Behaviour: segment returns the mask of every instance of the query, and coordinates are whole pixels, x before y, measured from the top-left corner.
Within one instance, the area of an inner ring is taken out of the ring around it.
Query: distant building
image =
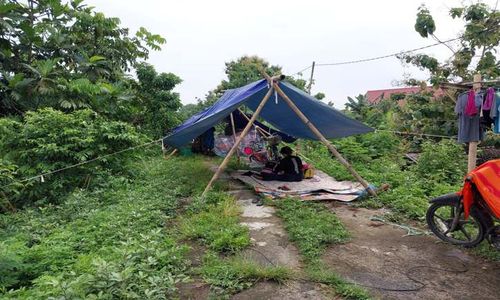
[[[409,87],[397,88],[377,90],[371,90],[367,91],[365,95],[367,100],[371,104],[375,104],[385,99],[390,99],[392,94],[405,94],[405,95],[418,93],[422,91],[421,87],[415,86],[417,87]],[[444,91],[441,88],[435,89],[431,87],[426,87],[427,91],[434,91],[434,96],[438,97],[443,95]]]

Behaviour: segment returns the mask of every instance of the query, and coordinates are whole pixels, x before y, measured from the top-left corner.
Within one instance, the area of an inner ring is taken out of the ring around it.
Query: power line
[[[96,161],[112,156],[128,151],[147,146],[161,141],[163,139],[158,139],[153,141],[140,145],[135,146],[124,149],[108,154],[101,156],[88,160],[78,163],[74,164],[58,169],[40,174],[35,176],[12,182],[6,185],[0,187],[0,189],[18,183],[22,183],[33,180],[38,179],[43,180],[44,176],[46,176],[61,172],[70,169]]]
[[[312,66],[310,65],[301,70],[290,75],[288,76],[294,76],[299,74],[311,68]]]
[[[409,53],[433,47],[462,39],[462,37],[459,37],[455,38],[443,41],[429,45],[413,49],[390,54],[376,57],[356,60],[332,63],[319,63],[315,65],[317,66],[332,66],[343,65],[352,64],[371,61],[378,60],[395,56]]]
[[[383,59],[399,55],[410,53],[421,50],[433,47],[462,39],[462,37],[458,37],[456,38],[450,39],[436,43],[421,47],[403,51],[398,52],[376,57],[363,59],[354,60],[341,62],[331,63],[318,63],[314,66],[332,66],[352,64],[360,63]],[[313,66],[309,65],[308,66],[288,76],[294,76],[299,74],[311,68]]]

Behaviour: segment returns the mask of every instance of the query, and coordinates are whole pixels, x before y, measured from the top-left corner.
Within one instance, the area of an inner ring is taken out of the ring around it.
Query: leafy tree
[[[240,87],[263,78],[261,74],[260,70],[265,70],[270,76],[282,74],[282,68],[277,65],[271,65],[265,60],[257,56],[243,56],[233,61],[227,62],[225,72],[228,78],[227,80],[223,80],[214,90],[208,92],[205,100],[198,103],[198,107],[201,109],[214,103],[226,90]],[[286,77],[285,81],[289,82],[298,88],[305,91],[306,85],[306,81],[302,79],[295,79],[291,77]]]
[[[151,136],[160,137],[165,134],[167,130],[179,122],[179,116],[176,112],[182,105],[178,93],[172,92],[173,88],[178,84],[181,83],[181,79],[177,76],[171,73],[157,73],[152,65],[142,63],[137,66],[137,75],[138,81],[136,89],[140,108],[137,118]]]
[[[0,115],[21,115],[25,112],[43,107],[51,107],[68,110],[93,106],[92,100],[106,84],[114,84],[123,79],[124,73],[136,66],[138,60],[148,58],[149,49],[157,50],[166,41],[158,35],[152,34],[142,27],[133,37],[129,35],[128,29],[120,27],[120,20],[116,18],[108,18],[103,13],[94,12],[93,8],[82,4],[82,0],[67,1],[57,0],[30,0],[24,1],[0,0]]]
[[[450,9],[450,16],[454,19],[462,19],[465,23],[464,32],[460,34],[460,48],[456,50],[447,45],[453,53],[452,57],[444,62],[440,62],[435,58],[427,54],[405,55],[399,57],[407,63],[410,63],[430,72],[431,77],[430,80],[432,84],[437,84],[454,80],[471,80],[474,73],[481,73],[485,79],[493,79],[500,76],[500,64],[496,56],[496,52],[500,43],[500,12],[490,7],[483,3],[477,3],[466,6],[453,8]],[[424,38],[432,37],[438,41],[442,42],[435,36],[436,26],[435,22],[429,10],[425,6],[421,6],[418,10],[415,29]]]

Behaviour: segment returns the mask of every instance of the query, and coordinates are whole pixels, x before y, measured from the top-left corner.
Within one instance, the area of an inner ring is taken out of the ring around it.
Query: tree
[[[109,18],[82,4],[83,0],[66,1],[58,0],[30,0],[24,1],[0,0],[0,115],[21,115],[25,112],[43,107],[51,107],[67,110],[89,107],[94,108],[92,101],[95,97],[103,89],[103,85],[114,84],[123,80],[124,74],[137,65],[138,60],[148,59],[149,49],[157,50],[166,41],[161,36],[150,33],[142,27],[134,36],[129,36],[129,30],[120,26],[120,20],[116,18]]]
[[[141,63],[137,65],[137,76],[138,80],[136,88],[138,99],[138,107],[136,118],[137,122],[143,126],[152,136],[159,137],[164,136],[167,130],[175,125],[179,122],[179,116],[176,112],[182,105],[178,93],[172,92],[173,88],[182,81],[179,77],[171,73],[157,73],[152,65],[145,63]]]
[[[450,59],[440,63],[436,58],[426,54],[404,55],[400,57],[405,63],[410,63],[430,72],[430,80],[432,84],[436,84],[456,80],[472,80],[474,73],[481,73],[485,79],[493,79],[500,76],[500,64],[497,58],[497,52],[500,41],[500,13],[483,3],[476,3],[468,6],[451,8],[449,14],[454,19],[462,19],[465,23],[464,31],[459,35],[460,43],[460,48],[456,50],[447,45],[453,53]],[[441,40],[435,36],[435,32],[437,27],[432,16],[427,8],[423,5],[418,10],[415,27],[415,30],[424,38],[432,37],[441,43]]]
[[[223,80],[214,90],[209,91],[204,101],[199,101],[198,106],[200,109],[212,104],[227,90],[237,88],[256,81],[263,78],[259,70],[265,70],[266,73],[272,76],[275,75],[282,74],[282,68],[277,65],[271,65],[265,60],[257,56],[243,56],[235,60],[225,63],[226,67],[225,72],[228,78],[227,80]],[[286,77],[285,81],[289,82],[301,90],[305,91],[306,81],[302,79],[295,79],[291,77]]]

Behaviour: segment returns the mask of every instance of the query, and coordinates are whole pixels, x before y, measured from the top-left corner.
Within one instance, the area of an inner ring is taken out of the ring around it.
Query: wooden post
[[[470,172],[476,168],[477,158],[477,147],[479,143],[479,141],[474,141],[469,143],[468,160],[468,172]],[[477,92],[481,87],[481,76],[480,74],[476,74],[473,78],[473,90]],[[479,127],[478,130],[480,130]]]
[[[213,184],[224,170],[226,167],[231,157],[234,153],[241,142],[251,128],[254,122],[260,113],[266,103],[272,94],[274,89],[271,87],[264,97],[252,116],[248,123],[224,159],[207,185],[202,195],[203,197],[210,190]]]
[[[281,89],[278,84],[271,79],[263,70],[262,73],[278,93],[287,103],[290,107],[299,117],[330,151],[339,161],[353,176],[356,180],[362,184],[364,188],[368,191],[371,196],[377,196],[376,192],[369,186],[368,182],[361,177],[354,169],[350,163],[340,154],[334,145],[323,136],[323,135],[310,121],[300,110],[293,102]]]
[[[232,129],[234,142],[236,142],[236,133],[234,120],[233,113],[231,113],[230,116],[230,118]],[[239,164],[240,162],[240,156],[237,150],[236,152],[238,163]]]

